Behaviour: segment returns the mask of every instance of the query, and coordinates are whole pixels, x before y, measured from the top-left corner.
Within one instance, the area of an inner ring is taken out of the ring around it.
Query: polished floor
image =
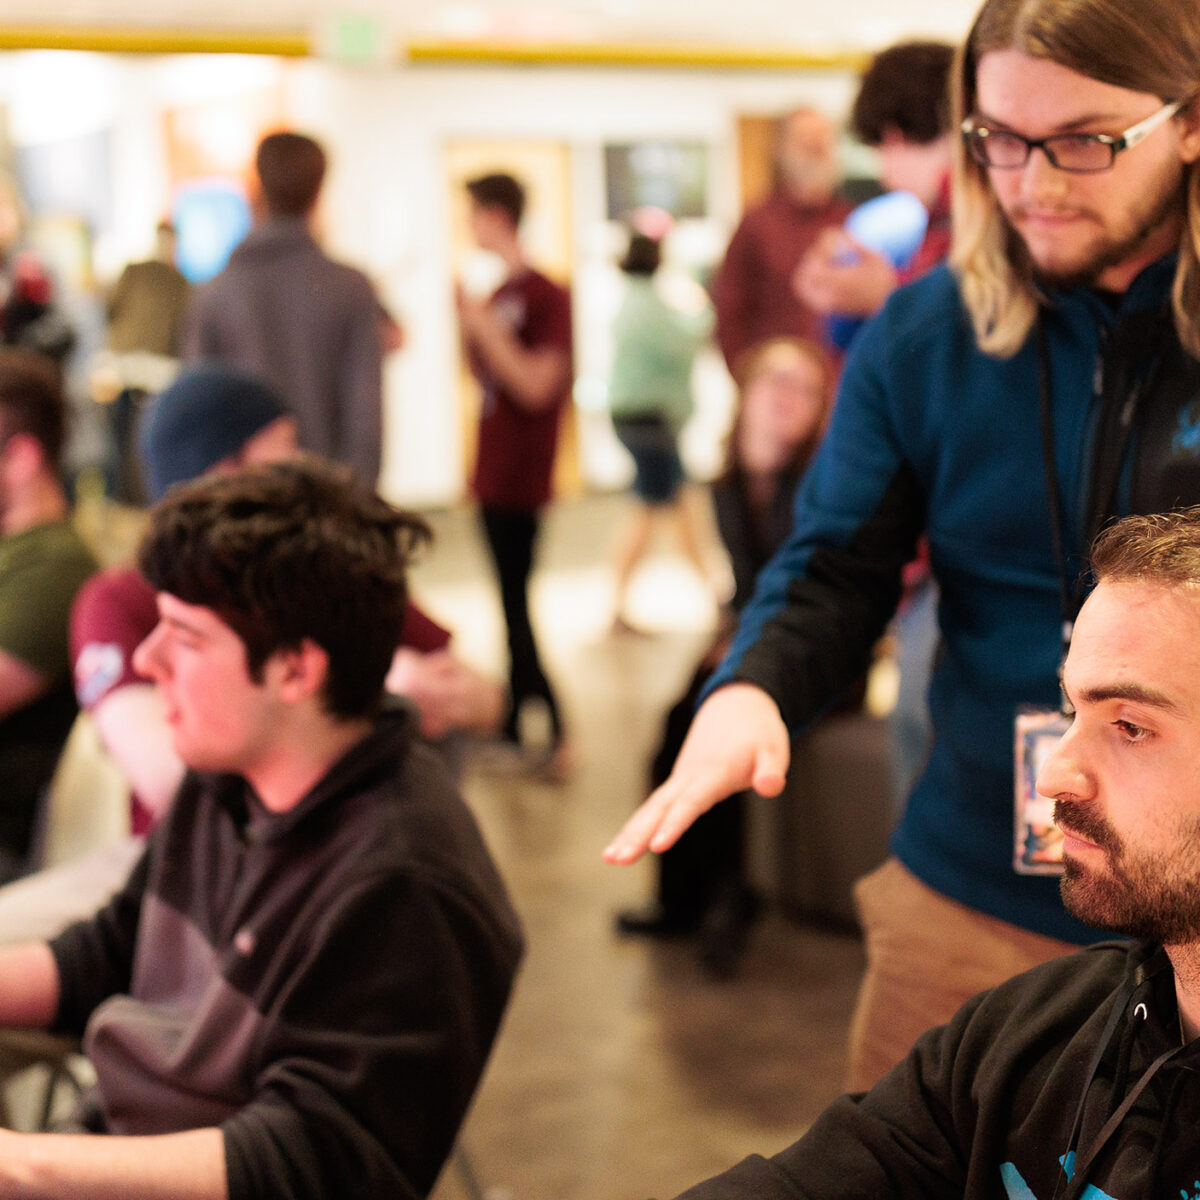
[[[614,911],[649,894],[649,867],[611,868],[600,862],[600,849],[644,793],[645,769],[663,714],[688,677],[714,615],[707,591],[664,546],[636,580],[630,609],[648,636],[609,634],[610,588],[603,562],[623,500],[611,496],[563,504],[547,520],[532,597],[547,664],[563,699],[579,758],[570,782],[557,786],[505,772],[477,755],[468,766],[465,789],[523,917],[529,946],[513,1004],[461,1140],[487,1200],[664,1200],[751,1152],[770,1152],[790,1142],[839,1091],[846,1026],[863,957],[857,939],[768,912],[758,925],[739,976],[723,983],[705,977],[685,945],[622,940],[611,930]],[[499,674],[503,663],[501,620],[483,547],[468,512],[435,514],[437,542],[415,574],[420,600],[455,628],[458,650],[478,665]],[[435,1200],[466,1200],[472,1194],[460,1161],[439,1181]]]

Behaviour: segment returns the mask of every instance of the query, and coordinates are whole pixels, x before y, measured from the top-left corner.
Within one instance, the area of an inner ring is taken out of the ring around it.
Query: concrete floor
[[[650,894],[650,867],[612,868],[600,862],[600,850],[644,793],[645,770],[665,712],[688,678],[714,616],[708,594],[679,558],[662,552],[644,566],[632,596],[633,616],[655,633],[644,637],[608,634],[610,591],[603,559],[624,501],[612,496],[561,505],[548,518],[532,597],[547,666],[560,692],[579,755],[578,771],[563,787],[492,772],[476,760],[469,766],[464,787],[524,920],[529,950],[506,1023],[462,1137],[488,1200],[663,1200],[753,1152],[770,1152],[791,1142],[840,1089],[845,1032],[863,958],[856,938],[802,925],[769,911],[757,929],[742,971],[732,982],[712,982],[700,972],[686,946],[624,940],[612,933],[613,912]],[[437,542],[415,574],[415,595],[455,629],[459,652],[499,676],[503,669],[502,624],[484,552],[469,512],[434,514]],[[461,1166],[451,1163],[438,1186],[435,1200],[466,1200],[470,1193]]]

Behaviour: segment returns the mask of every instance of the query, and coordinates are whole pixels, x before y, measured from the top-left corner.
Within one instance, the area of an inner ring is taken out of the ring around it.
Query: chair
[[[90,851],[111,846],[114,857],[132,859],[132,851],[122,847],[129,830],[128,786],[105,754],[89,717],[81,712],[72,725],[57,766],[37,813],[30,859],[34,872],[0,891],[0,941],[51,937],[79,913],[80,899],[78,888],[56,887],[52,868],[62,868]],[[46,1076],[36,1100],[37,1115],[30,1125],[44,1130],[52,1120],[56,1101],[63,1088],[77,1096],[86,1086],[86,1061],[80,1056],[78,1040],[37,1031],[0,1030],[0,1125],[12,1127],[8,1081],[34,1067],[43,1066]]]

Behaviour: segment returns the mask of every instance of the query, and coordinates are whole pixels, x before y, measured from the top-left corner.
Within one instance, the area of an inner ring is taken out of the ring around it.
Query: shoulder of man
[[[77,698],[81,707],[90,710],[109,694],[130,683],[145,682],[132,668],[133,651],[152,631],[157,621],[155,593],[140,575],[132,569],[117,569],[100,572],[83,585],[76,597],[71,613],[70,628],[71,653]]]

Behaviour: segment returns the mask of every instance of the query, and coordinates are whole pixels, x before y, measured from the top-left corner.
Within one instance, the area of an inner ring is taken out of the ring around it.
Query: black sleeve
[[[53,1029],[57,1032],[81,1035],[93,1010],[107,997],[129,991],[142,900],[148,877],[148,854],[146,850],[135,865],[125,886],[92,918],[74,923],[50,942],[60,981],[60,1002]]]
[[[403,1198],[427,1195],[448,1155],[487,1058],[505,1006],[519,953],[517,940],[507,938],[468,901],[429,883],[390,876],[365,882],[316,930],[295,978],[286,984],[251,1068],[255,1075],[255,1099],[223,1125],[230,1200],[318,1200],[373,1196]]]
[[[908,1200],[961,1200],[964,1193],[976,1112],[969,1081],[974,1064],[959,1064],[959,1047],[976,1005],[974,1000],[947,1026],[926,1033],[903,1062],[868,1093],[842,1096],[827,1109],[803,1138],[770,1159],[753,1155],[723,1174],[689,1189],[678,1200]]]

